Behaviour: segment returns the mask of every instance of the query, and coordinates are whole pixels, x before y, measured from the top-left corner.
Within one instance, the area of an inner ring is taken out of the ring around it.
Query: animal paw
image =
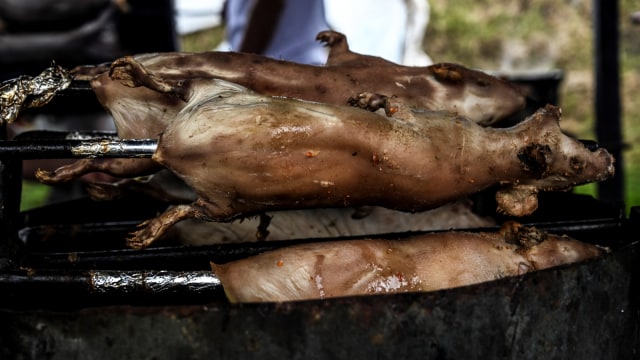
[[[138,87],[143,86],[161,93],[172,94],[186,101],[186,93],[189,90],[182,87],[189,81],[164,79],[156,76],[148,72],[146,68],[132,56],[127,56],[116,60],[112,63],[109,74],[112,79],[118,80],[124,85],[130,87]]]
[[[323,31],[317,34],[316,40],[322,42],[326,45],[324,46],[332,47],[339,44],[344,43],[346,39],[345,35],[341,33],[328,30],[330,31]]]
[[[54,171],[47,171],[39,168],[35,171],[34,175],[36,179],[40,182],[44,184],[48,184],[49,185],[61,182],[61,181]]]
[[[160,236],[161,230],[161,226],[158,226],[157,222],[151,220],[147,220],[137,226],[141,229],[130,233],[131,237],[126,239],[126,243],[129,248],[136,249],[143,249],[148,247]]]
[[[137,87],[143,85],[138,79],[147,76],[147,72],[142,65],[131,56],[126,56],[112,62],[109,72],[109,76],[115,80],[119,80],[124,85],[130,87]]]
[[[538,189],[533,186],[510,186],[497,191],[495,197],[498,205],[497,212],[518,217],[526,216],[531,214],[538,208]]]
[[[380,109],[384,109],[386,115],[389,116],[393,115],[397,110],[397,108],[391,105],[389,97],[384,95],[373,93],[366,92],[353,96],[348,100],[348,104],[352,106],[357,107],[374,112]]]

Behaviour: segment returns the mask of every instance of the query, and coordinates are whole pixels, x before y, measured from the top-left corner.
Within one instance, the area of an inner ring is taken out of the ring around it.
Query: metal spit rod
[[[0,274],[0,289],[9,292],[20,287],[29,287],[36,290],[40,286],[52,286],[57,285],[61,287],[76,285],[83,287],[90,294],[123,294],[130,295],[143,293],[148,294],[207,293],[220,289],[220,281],[212,271],[154,271],[91,270],[65,274],[60,272],[49,273],[36,271],[32,274],[25,272]]]
[[[0,141],[0,159],[38,159],[77,158],[151,158],[157,147],[157,139],[91,139],[89,140],[45,140],[36,142],[23,140],[12,140]]]

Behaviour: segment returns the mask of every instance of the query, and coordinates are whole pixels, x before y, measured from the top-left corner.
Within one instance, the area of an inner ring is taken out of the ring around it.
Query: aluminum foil
[[[34,107],[40,107],[48,103],[58,91],[65,89],[71,84],[72,78],[68,71],[52,62],[52,66],[46,69],[40,74],[34,77],[23,75],[17,78],[6,81],[0,84],[0,123],[11,123],[16,120],[21,110]]]
[[[129,272],[117,271],[91,271],[89,275],[89,281],[92,292],[105,294],[122,293],[133,293],[137,292],[161,294],[162,293],[172,293],[182,291],[187,291],[196,293],[209,290],[213,287],[221,286],[218,278],[210,271],[173,272],[169,271],[133,271]]]
[[[146,158],[151,157],[157,148],[157,140],[153,139],[130,139],[126,140],[110,139],[104,139],[95,141],[89,140],[85,141],[76,146],[72,147],[71,152],[74,156],[87,158],[106,157],[133,157]]]

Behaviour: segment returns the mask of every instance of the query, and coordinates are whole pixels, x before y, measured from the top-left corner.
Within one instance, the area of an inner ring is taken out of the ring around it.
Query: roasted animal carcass
[[[363,94],[381,94],[402,104],[402,109],[426,109],[452,111],[486,125],[492,125],[522,109],[525,104],[525,96],[508,81],[455,64],[438,64],[426,67],[406,67],[375,57],[358,54],[349,51],[346,38],[340,33],[326,31],[317,36],[331,47],[327,66],[315,66],[271,59],[260,55],[230,52],[173,53],[156,53],[120,58],[110,64],[77,68],[72,71],[76,79],[91,79],[91,85],[100,103],[113,117],[119,138],[156,138],[188,103],[193,93],[198,92],[205,79],[223,79],[245,86],[261,94],[294,98],[346,106],[350,102],[373,110],[381,104],[378,96],[363,96]],[[59,169],[55,175],[39,175],[42,182],[52,184],[72,179],[92,171],[102,171],[114,176],[127,177],[146,175],[161,169],[148,159],[83,159],[70,166]],[[405,115],[412,116],[410,111],[398,111],[393,116],[401,119]]]
[[[499,232],[474,232],[452,231],[430,233],[399,239],[382,239],[340,240],[293,245],[223,264],[212,264],[212,269],[220,280],[230,302],[288,301],[329,298],[346,296],[428,291],[464,286],[527,273],[560,265],[582,261],[604,254],[606,249],[570,238],[551,234],[515,223],[506,223]]]
[[[134,247],[147,247],[175,222],[188,218],[225,221],[269,211],[331,207],[379,206],[409,212],[424,211],[470,195],[493,186],[502,186],[498,197],[500,210],[511,215],[527,215],[536,209],[537,191],[566,190],[577,184],[604,180],[614,174],[614,159],[605,149],[589,147],[562,133],[559,127],[560,109],[549,105],[511,128],[487,128],[452,113],[416,111],[414,121],[409,122],[355,108],[259,95],[238,85],[218,80],[207,80],[188,96],[189,102],[169,125],[160,138],[153,160],[180,177],[199,196],[193,204],[176,206],[144,225],[128,243]]]
[[[144,90],[139,94],[129,91],[123,94],[118,93],[123,85],[132,87],[143,86],[174,98],[190,91],[186,83],[193,79],[221,79],[241,85],[261,94],[287,97],[345,106],[353,98],[357,99],[360,93],[376,93],[395,98],[408,108],[450,111],[469,118],[485,126],[493,125],[523,109],[526,101],[520,89],[503,79],[456,64],[442,63],[424,67],[412,67],[396,64],[377,57],[354,53],[349,50],[346,37],[332,30],[319,33],[317,38],[325,42],[330,48],[327,64],[322,67],[272,59],[261,55],[233,52],[200,52],[196,53],[172,52],[144,54],[120,58],[111,63],[109,68],[99,66],[95,69],[82,67],[74,71],[74,76],[81,77],[88,71],[99,100],[106,108],[116,112],[123,111],[117,102],[123,98],[155,104],[163,104],[169,114],[182,106],[174,100],[159,101],[163,96],[151,96]],[[116,123],[127,116],[114,113]],[[147,121],[160,121],[160,119],[147,119]]]
[[[352,98],[363,92],[378,93],[399,99],[405,107],[456,112],[486,126],[494,124],[525,107],[525,98],[521,91],[505,80],[455,64],[443,63],[425,67],[411,67],[399,65],[380,58],[350,52],[345,36],[332,30],[319,33],[317,37],[331,47],[326,66],[315,66],[277,60],[253,54],[225,52],[175,53],[147,54],[119,59],[111,64],[111,76],[122,81],[129,79],[128,86],[143,85],[161,92],[175,92],[175,82],[187,81],[191,78],[215,78],[237,83],[264,95],[282,96],[339,105],[345,105]]]

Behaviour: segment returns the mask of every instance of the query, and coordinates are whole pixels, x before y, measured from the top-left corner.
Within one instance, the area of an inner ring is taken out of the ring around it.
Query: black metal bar
[[[595,116],[596,133],[598,140],[601,144],[606,144],[607,148],[616,159],[616,173],[613,178],[598,184],[598,198],[604,201],[616,203],[624,203],[624,163],[622,155],[623,150],[620,117],[620,92],[619,49],[618,16],[618,1],[595,0],[593,15],[594,26],[595,74]]]
[[[220,281],[210,269],[194,271],[136,270],[132,271],[120,270],[61,271],[57,270],[17,270],[0,273],[0,308],[34,306],[59,308],[76,307],[85,307],[93,305],[135,304],[202,303],[208,303],[214,300],[224,301],[225,297]]]
[[[11,159],[0,159],[0,259],[5,259],[16,260],[22,247],[18,240],[17,231],[18,225],[17,221],[19,213],[22,188],[22,161]],[[0,123],[0,139],[7,139],[7,127],[6,123]]]
[[[35,288],[40,284],[54,285],[77,284],[83,285],[89,293],[100,294],[124,294],[133,295],[137,293],[156,294],[163,294],[180,292],[191,293],[196,293],[204,291],[209,291],[214,287],[220,286],[220,281],[212,271],[151,271],[94,270],[90,271],[70,272],[65,273],[56,271],[50,273],[37,271],[33,274],[25,272],[4,273],[0,275],[0,287],[7,291],[12,286],[18,285],[23,286],[28,285]]]
[[[67,158],[148,158],[152,156],[157,146],[157,140],[153,139],[134,139],[124,140],[102,139],[94,140],[46,140],[37,142],[20,140],[0,141],[0,159],[44,159]]]

